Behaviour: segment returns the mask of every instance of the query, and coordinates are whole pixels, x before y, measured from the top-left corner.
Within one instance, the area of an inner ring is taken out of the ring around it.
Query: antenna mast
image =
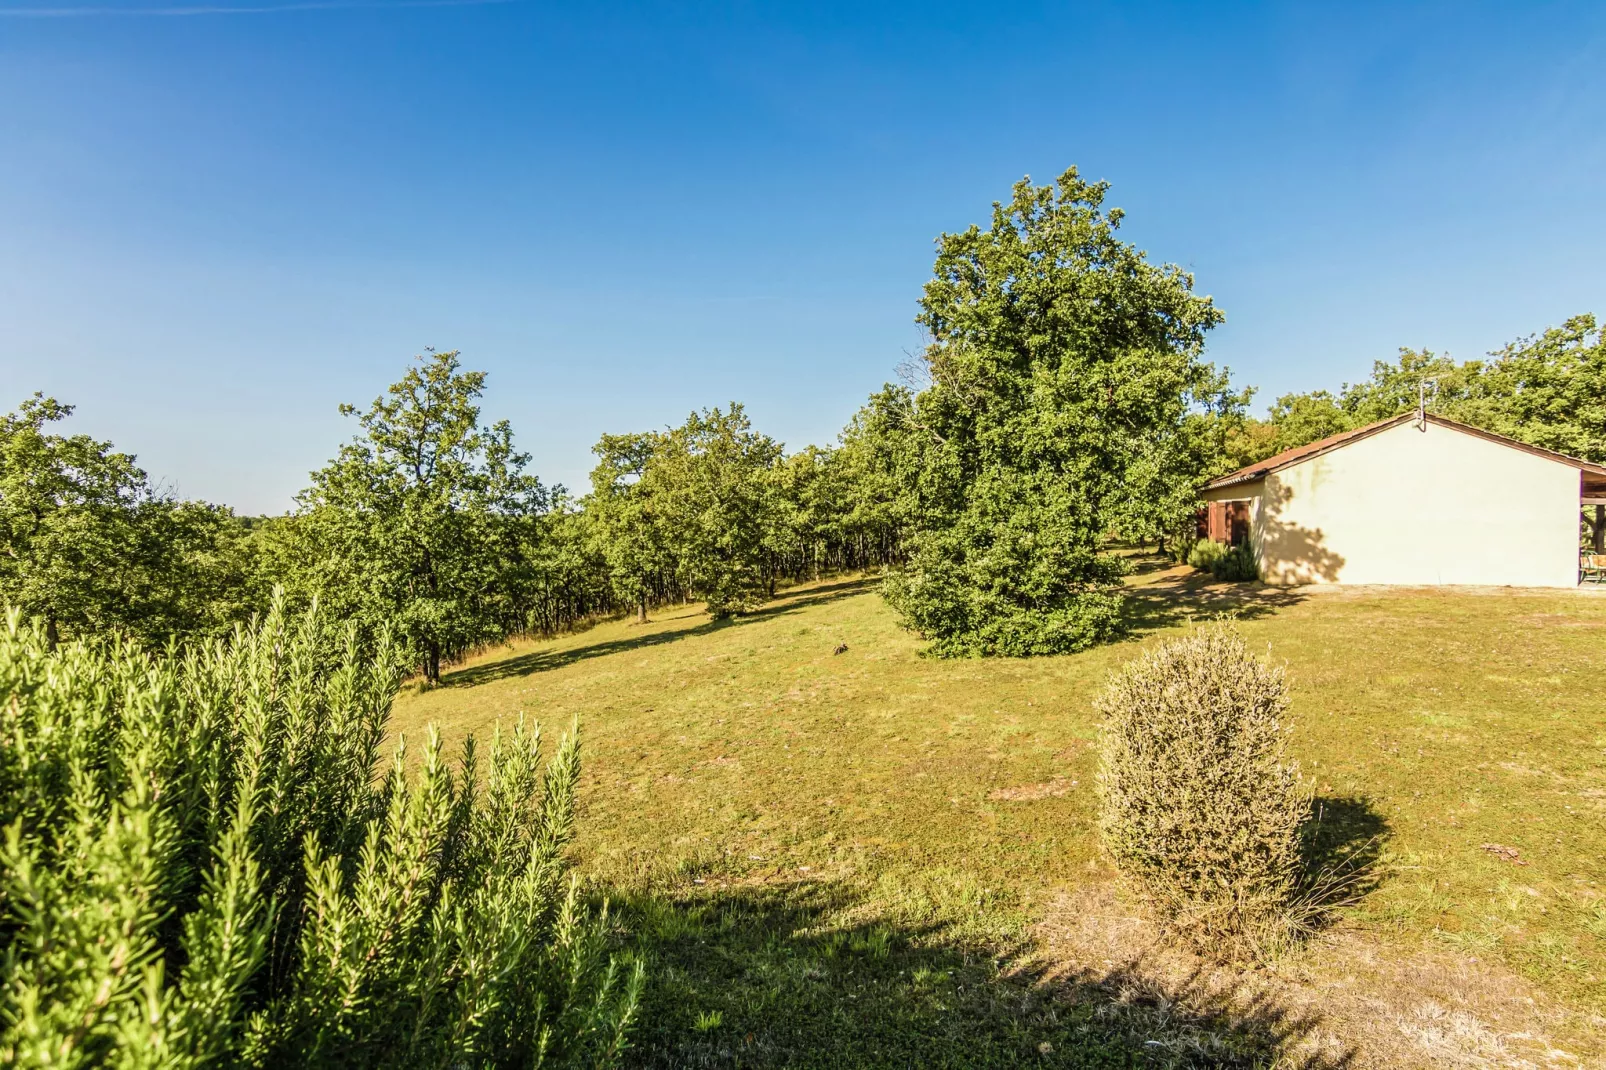
[[[1418,430],[1425,432],[1427,424],[1426,418],[1427,414],[1426,407],[1427,399],[1431,393],[1436,393],[1437,382],[1436,378],[1425,378],[1419,381],[1419,401],[1417,417]]]

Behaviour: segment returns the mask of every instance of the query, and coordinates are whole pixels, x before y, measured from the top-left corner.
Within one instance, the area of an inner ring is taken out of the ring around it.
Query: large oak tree
[[[1100,548],[1108,529],[1158,478],[1193,480],[1193,473],[1165,459],[1165,450],[1188,444],[1186,421],[1201,401],[1218,403],[1226,380],[1200,357],[1206,332],[1223,318],[1209,298],[1194,294],[1192,277],[1175,266],[1157,266],[1117,235],[1123,213],[1102,208],[1108,184],[1084,182],[1073,167],[1051,187],[1018,182],[1008,204],[995,204],[991,226],[941,236],[933,280],[926,284],[919,320],[932,336],[924,355],[931,379],[909,417],[923,441],[918,521],[909,564],[889,580],[886,595],[908,624],[933,640],[933,653],[1021,655],[1075,650],[1114,634],[1119,628],[1119,562]]]

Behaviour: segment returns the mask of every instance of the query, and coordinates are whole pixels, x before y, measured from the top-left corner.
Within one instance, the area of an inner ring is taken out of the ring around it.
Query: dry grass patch
[[[1288,1065],[1366,1068],[1494,1067],[1517,1068],[1596,1066],[1605,1053],[1606,1019],[1562,1004],[1504,966],[1420,943],[1403,945],[1374,932],[1347,926],[1318,935],[1298,955],[1252,969],[1234,969],[1160,939],[1150,919],[1117,896],[1112,885],[1090,885],[1070,894],[1050,908],[1036,932],[1049,956],[1065,965],[1055,978],[1105,986],[1124,1007],[1147,1008],[1152,1016],[1219,1024],[1258,1020],[1279,1023],[1281,1056]]]

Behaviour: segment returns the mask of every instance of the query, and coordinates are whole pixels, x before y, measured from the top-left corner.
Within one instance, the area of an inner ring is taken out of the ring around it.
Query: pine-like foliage
[[[520,727],[493,738],[483,776],[471,741],[454,773],[433,731],[420,759],[408,762],[399,743],[387,775],[374,776],[401,659],[387,641],[365,656],[352,629],[337,633],[315,613],[292,619],[277,605],[259,624],[224,641],[153,659],[125,645],[78,643],[50,651],[43,635],[11,615],[0,632],[0,1064],[75,1067],[328,1066],[355,1067],[600,1066],[617,1062],[642,984],[642,969],[609,959],[565,869],[579,759],[577,741],[568,735],[542,767],[536,732]]]
[[[1310,794],[1286,752],[1288,695],[1281,672],[1250,654],[1240,634],[1218,623],[1162,644],[1117,672],[1098,704],[1103,717],[1099,782],[1102,838],[1115,861],[1142,889],[1171,929],[1209,949],[1240,947],[1265,952],[1283,941],[1297,924],[1302,871],[1301,830],[1310,813]]]

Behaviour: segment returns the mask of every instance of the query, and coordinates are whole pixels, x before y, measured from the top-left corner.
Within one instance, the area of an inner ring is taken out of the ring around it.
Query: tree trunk
[[[648,603],[647,594],[644,589],[640,594],[638,605],[638,614],[637,619],[639,623],[645,624],[648,620]]]
[[[438,643],[430,642],[427,647],[426,678],[432,684],[438,684],[440,680],[441,653]]]
[[[53,616],[47,617],[45,633],[48,650],[55,651],[59,645],[60,638],[58,621]],[[1597,542],[1599,541],[1598,536],[1599,529],[1597,526]]]

